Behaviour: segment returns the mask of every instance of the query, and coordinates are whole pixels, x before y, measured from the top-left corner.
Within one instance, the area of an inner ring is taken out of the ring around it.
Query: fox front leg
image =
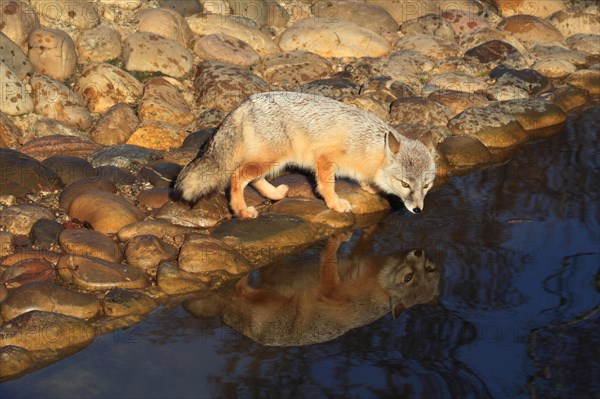
[[[335,172],[337,167],[335,163],[331,162],[326,157],[320,157],[317,161],[315,168],[317,184],[317,189],[322,196],[326,204],[329,208],[339,212],[352,212],[352,206],[349,201],[340,198],[335,191]]]
[[[360,185],[361,189],[371,194],[375,194],[374,195],[378,193],[376,189],[372,187],[369,183],[365,182],[360,182]]]

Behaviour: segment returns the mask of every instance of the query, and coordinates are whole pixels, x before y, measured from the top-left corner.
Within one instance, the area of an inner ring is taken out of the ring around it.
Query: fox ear
[[[398,152],[400,148],[400,142],[390,130],[387,135],[387,145],[391,153],[394,154],[398,153]]]

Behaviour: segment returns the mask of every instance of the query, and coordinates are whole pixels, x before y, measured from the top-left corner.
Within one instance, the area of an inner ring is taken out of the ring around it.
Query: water
[[[570,119],[565,134],[524,146],[507,164],[454,178],[440,190],[429,195],[424,213],[415,217],[399,209],[376,226],[324,242],[252,275],[215,297],[194,299],[172,308],[161,307],[136,326],[97,338],[90,347],[60,362],[0,386],[1,399],[38,397],[251,398],[306,398],[329,397],[358,398],[600,398],[600,311],[599,145],[600,107]],[[331,281],[318,280],[323,252],[336,246],[342,280],[351,282],[343,298],[331,299]],[[369,270],[401,271],[386,274],[395,284],[379,283],[368,274]],[[393,304],[406,307],[394,320],[388,298],[391,293]],[[243,334],[247,334],[264,343],[293,346],[261,345]],[[404,282],[408,270],[412,272],[412,285]],[[218,307],[223,317],[208,314]],[[265,291],[282,295],[261,296]],[[318,343],[296,346],[311,340]]]

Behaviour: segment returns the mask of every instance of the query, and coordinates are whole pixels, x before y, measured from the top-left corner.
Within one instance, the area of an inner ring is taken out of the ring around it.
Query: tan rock
[[[560,31],[555,28],[551,23],[546,20],[530,15],[514,15],[503,20],[497,27],[498,30],[509,32],[514,37],[524,42],[546,43],[551,42],[562,42],[564,38]]]
[[[583,105],[587,103],[588,99],[585,91],[574,87],[569,85],[559,86],[551,90],[552,98],[552,102],[560,107],[563,111],[568,112]]]
[[[600,55],[600,34],[576,34],[569,37],[565,40],[570,49],[574,50],[579,51],[588,55]]]
[[[414,34],[416,35],[405,36],[398,39],[395,44],[395,48],[398,50],[410,50],[418,52],[436,60],[457,56],[461,53],[460,47],[456,44],[431,35],[419,34]]]
[[[187,233],[198,232],[198,230],[194,228],[177,225],[168,222],[164,220],[156,219],[158,220],[144,220],[130,224],[122,228],[118,233],[118,237],[121,242],[126,242],[139,235],[154,235],[159,238],[172,240],[176,236],[182,236]]]
[[[444,9],[441,13],[441,17],[448,21],[456,34],[460,36],[468,32],[475,31],[481,29],[489,28],[491,26],[485,16],[477,14],[472,11],[447,9]]]
[[[78,196],[84,192],[95,189],[98,190],[102,190],[111,193],[116,193],[117,189],[113,183],[106,179],[99,177],[88,177],[90,178],[85,178],[72,183],[66,186],[59,196],[59,205],[61,209],[68,210],[72,201]]]
[[[311,223],[318,225],[323,225],[338,229],[343,229],[351,227],[355,221],[355,216],[351,213],[344,213],[336,212],[328,208],[322,200],[300,197],[287,197],[272,205],[269,209],[269,212],[291,215],[299,217]]]
[[[59,275],[68,282],[73,284],[82,289],[87,290],[102,290],[115,288],[132,289],[144,288],[148,283],[147,279],[143,273],[137,269],[126,265],[109,262],[101,259],[75,255],[62,255],[58,263]]]
[[[33,66],[26,54],[20,47],[7,36],[4,33],[0,32],[0,52],[2,56],[1,61],[9,68],[15,72],[20,79],[22,79],[33,74]]]
[[[313,15],[317,18],[321,18],[327,21],[336,20],[342,20],[352,22],[364,28],[380,34],[387,31],[395,33],[398,29],[398,24],[390,14],[384,9],[377,5],[352,1],[342,1],[318,0],[312,6]]]
[[[47,261],[53,264],[57,263],[60,256],[59,254],[45,250],[27,250],[23,251],[20,251],[14,254],[7,256],[2,259],[2,266],[11,266],[15,264],[24,260],[31,259],[42,259]]]
[[[484,92],[488,87],[488,85],[484,79],[450,72],[433,76],[427,83],[429,90],[452,90],[469,93]]]
[[[571,36],[575,34],[598,34],[600,31],[600,14],[594,14],[583,11],[563,9],[554,13],[548,17],[549,22],[556,27],[562,34],[565,37]]]
[[[596,69],[583,69],[575,72],[565,79],[565,83],[567,83],[575,87],[586,90],[593,96],[600,96],[600,70]]]
[[[134,22],[139,32],[147,32],[156,34],[168,39],[173,40],[180,44],[181,46],[186,47],[192,38],[193,34],[187,22],[183,16],[174,10],[163,8],[152,8],[142,10],[137,13]]]
[[[74,42],[68,34],[59,30],[43,28],[39,28],[32,32],[28,40],[29,50],[28,55],[33,66],[36,72],[47,75],[55,79],[62,81],[70,77],[75,70],[77,62],[77,55]]]
[[[42,21],[47,23],[51,21],[60,21],[80,29],[90,29],[99,24],[100,19],[96,9],[94,3],[88,0],[70,0],[67,2],[50,2],[47,0],[30,0],[31,6],[37,13]]]
[[[139,122],[138,118],[130,106],[124,103],[118,103],[109,108],[106,112],[94,125],[90,131],[90,138],[96,143],[104,145],[117,145],[126,143],[138,126]]]
[[[102,259],[111,262],[120,263],[123,259],[123,254],[119,245],[106,235],[97,231],[82,229],[66,229],[61,234],[59,238],[59,242],[62,250],[66,253],[78,255],[90,256]]]
[[[79,62],[104,62],[120,57],[122,50],[120,34],[114,29],[103,27],[98,27],[83,32],[77,39],[76,46],[79,58]]]
[[[170,188],[153,188],[148,190],[145,190],[139,193],[137,197],[137,201],[148,208],[154,209],[158,209],[165,205],[170,199],[170,196],[172,192]]]
[[[194,53],[204,60],[216,60],[244,67],[248,67],[257,64],[260,60],[260,55],[247,43],[235,37],[220,33],[202,36],[194,43]]]
[[[56,274],[51,262],[42,258],[29,258],[17,261],[3,272],[0,280],[6,288],[12,289],[35,282],[52,282],[55,280]]]
[[[438,151],[442,153],[450,164],[455,167],[462,168],[475,166],[489,162],[491,158],[490,152],[484,144],[474,137],[466,136],[451,136],[444,139],[437,148]]]
[[[87,139],[74,136],[67,136],[55,135],[36,138],[29,141],[18,149],[19,151],[41,161],[53,156],[72,156],[81,158],[85,158],[90,154],[98,150],[99,146]]]
[[[201,198],[191,209],[189,205],[178,202],[168,201],[156,214],[156,218],[166,220],[174,224],[189,227],[212,227],[225,220],[231,218],[226,197],[223,192],[217,192],[212,195]]]
[[[367,94],[368,95],[358,95],[346,97],[342,98],[342,102],[352,105],[356,107],[372,113],[376,115],[380,118],[385,121],[389,121],[390,117],[389,108],[371,96]]]
[[[507,17],[520,14],[526,14],[535,16],[541,18],[545,18],[555,12],[563,9],[567,7],[564,0],[492,0],[493,4],[498,8],[502,16]]]
[[[0,95],[0,112],[13,116],[21,115],[33,112],[34,107],[32,99],[27,91],[25,86],[14,71],[13,71],[2,62],[0,62],[0,75],[2,78],[2,85],[3,89]]]
[[[155,271],[162,262],[175,260],[179,252],[175,247],[162,241],[154,235],[138,235],[128,240],[125,252],[127,263],[132,266],[148,272]]]
[[[88,141],[89,137],[86,132],[74,126],[68,125],[55,119],[49,118],[39,118],[33,125],[32,131],[28,131],[22,138],[23,143],[27,143],[35,139],[43,138],[51,136],[71,136]],[[89,112],[84,106],[75,110],[82,112],[84,118],[89,117]],[[81,119],[77,122],[80,122],[86,119]]]
[[[14,238],[12,233],[2,231],[1,233],[0,231],[0,257],[3,257],[11,254],[14,253]]]
[[[175,126],[186,127],[195,120],[195,117],[183,96],[176,87],[163,78],[154,78],[146,82],[143,96],[139,105],[138,114],[142,121],[151,121],[164,122]]]
[[[157,285],[161,290],[170,295],[177,295],[190,293],[208,289],[211,282],[211,277],[200,274],[196,274],[184,271],[180,269],[172,262],[165,262],[160,265],[157,272]]]
[[[577,70],[577,67],[570,62],[566,60],[558,58],[545,58],[533,64],[532,68],[540,73],[546,77],[551,78],[563,78],[570,75]]]
[[[165,150],[181,146],[185,138],[188,134],[183,128],[166,123],[155,121],[147,121],[140,124],[135,132],[131,136],[126,143],[130,144],[158,150]]]
[[[140,7],[144,2],[144,0],[129,0],[125,1],[121,0],[100,0],[99,2],[104,5],[110,8],[114,8],[124,10],[134,10]]]
[[[432,99],[421,97],[408,97],[406,98],[399,98],[392,103],[390,112],[392,124],[432,125],[437,126],[446,126],[448,122],[453,115],[452,111],[446,106]]]
[[[33,363],[33,359],[30,353],[26,349],[16,346],[10,345],[0,348],[0,381],[14,377],[26,371]]]
[[[4,113],[0,112],[0,147],[16,148],[19,144],[23,135],[22,131],[13,123],[11,119],[7,117]]]
[[[545,137],[549,135],[558,133],[562,128],[567,118],[566,114],[559,106],[541,99],[525,99],[511,101],[497,102],[490,106],[491,109],[496,109],[510,115],[516,119],[530,137],[536,138]]]
[[[204,273],[218,271],[223,271],[235,275],[245,273],[251,270],[251,265],[244,257],[228,245],[219,240],[209,236],[196,234],[187,236],[179,254],[178,265],[182,270],[193,273]]]
[[[47,209],[36,205],[18,205],[7,208],[0,211],[0,225],[4,230],[16,235],[26,235],[30,233],[31,228],[36,221],[43,218],[48,219],[53,219],[54,215]]]
[[[259,66],[262,76],[268,81],[284,88],[292,88],[297,86],[329,75],[332,71],[332,65],[327,59],[311,52],[298,50],[287,52],[273,53],[263,58]]]
[[[153,299],[145,295],[138,292],[127,290],[115,289],[110,291],[105,297],[102,304],[103,313],[110,317],[120,317],[128,315],[140,315],[145,314],[154,309],[157,305]]]
[[[39,27],[39,19],[35,11],[32,9],[27,1],[13,0],[15,1],[5,1],[0,4],[0,31],[5,34],[8,38],[14,42],[26,53],[28,49],[27,43],[30,33]]]
[[[459,113],[468,108],[475,107],[486,107],[491,102],[482,94],[471,93],[452,90],[439,90],[431,93],[428,97],[445,105],[452,110],[454,115]]]

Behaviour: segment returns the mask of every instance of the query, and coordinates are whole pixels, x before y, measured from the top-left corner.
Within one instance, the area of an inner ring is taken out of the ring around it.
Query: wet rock
[[[292,173],[277,177],[270,182],[275,186],[283,184],[287,185],[289,189],[287,197],[292,197],[299,196],[313,199],[318,198],[316,195],[316,183],[307,176],[303,174],[296,173]]]
[[[62,255],[59,261],[58,266],[60,276],[68,282],[73,284],[79,288],[86,290],[102,290],[115,288],[132,289],[144,288],[148,283],[147,279],[142,271],[126,265],[109,262],[101,259],[75,255]]]
[[[154,150],[141,147],[136,145],[125,144],[106,148],[105,148],[94,153],[88,157],[88,161],[95,167],[104,166],[108,165],[126,169],[128,168],[139,169],[144,165],[160,158],[160,153]]]
[[[90,131],[90,138],[96,143],[109,146],[122,144],[126,143],[138,126],[139,122],[138,118],[133,110],[126,103],[119,103],[109,108],[106,112],[95,124]]]
[[[167,149],[180,147],[188,133],[181,127],[167,123],[156,121],[145,121],[140,124],[135,132],[130,137],[127,142],[128,145],[133,145],[156,150],[167,150]]]
[[[486,107],[490,102],[484,95],[480,94],[451,90],[439,90],[431,93],[428,97],[448,107],[452,111],[453,115],[457,114],[468,108],[475,107]]]
[[[473,13],[473,11],[447,9],[441,12],[441,17],[448,21],[455,33],[459,36],[469,32],[490,27],[489,23],[484,16]]]
[[[587,103],[588,99],[585,91],[574,87],[569,85],[556,87],[549,92],[551,96],[552,102],[560,107],[563,111],[568,112]]]
[[[46,260],[52,264],[56,264],[60,256],[59,254],[45,250],[24,250],[7,256],[2,259],[2,266],[11,266],[21,261],[28,259],[41,259]]]
[[[147,32],[138,32],[128,36],[124,43],[122,55],[126,69],[130,71],[151,72],[158,72],[178,78],[186,75],[192,70],[193,64],[193,56],[187,49],[175,41],[164,38],[156,34]]]
[[[242,220],[235,218],[218,226],[213,232],[213,236],[236,249],[247,259],[254,264],[265,264],[277,256],[311,243],[319,238],[314,226],[302,219],[294,216],[286,215],[263,213],[259,218],[251,220]]]
[[[0,95],[0,112],[13,116],[23,115],[32,112],[34,108],[32,99],[23,83],[19,78],[15,72],[10,69],[7,65],[0,61],[0,76],[2,76],[2,84],[4,89]]]
[[[110,262],[119,263],[123,260],[123,254],[119,245],[106,235],[97,231],[82,229],[67,229],[62,232],[59,238],[61,249],[66,253],[78,255],[90,256],[105,260]]]
[[[325,20],[341,20],[348,21],[367,29],[380,34],[387,31],[394,32],[398,31],[398,24],[390,14],[382,8],[376,5],[351,1],[342,1],[320,0],[312,5],[312,9],[313,15],[317,18],[322,18]]]
[[[538,17],[543,18],[547,17],[555,12],[563,9],[567,6],[563,0],[548,0],[532,2],[529,0],[492,0],[492,2],[498,9],[502,16],[506,17],[519,14],[533,14]]]
[[[584,53],[588,55],[600,55],[600,34],[576,34],[569,37],[565,40],[570,49]]]
[[[0,31],[19,46],[26,53],[28,49],[27,40],[32,31],[39,27],[39,19],[37,15],[31,8],[28,2],[24,1],[10,1],[8,2],[3,2],[0,8],[0,21],[2,21]]]
[[[114,184],[129,185],[134,185],[137,181],[136,177],[131,173],[127,171],[114,166],[106,165],[108,166],[101,166],[96,169],[99,177],[104,178]]]
[[[556,58],[567,61],[577,66],[584,66],[587,62],[586,55],[582,52],[577,51],[566,48],[561,46],[555,45],[537,45],[532,49],[532,54],[540,61],[541,61],[547,58]],[[600,40],[600,37],[597,38]]]
[[[60,223],[50,219],[39,219],[32,226],[29,236],[34,247],[38,248],[49,249],[58,245],[60,235],[64,229]]]
[[[71,76],[75,69],[77,62],[77,55],[74,42],[68,34],[62,31],[44,28],[39,28],[31,33],[28,41],[29,49],[28,56],[36,72],[46,75],[58,80],[62,81]]]
[[[507,68],[503,66],[498,66],[490,74],[491,78],[496,80],[495,85],[498,86],[513,86],[524,90],[531,94],[536,94],[548,85],[548,79],[546,78],[538,72],[530,69],[518,70]]]
[[[0,225],[4,230],[16,235],[26,235],[30,233],[31,228],[36,221],[43,218],[52,219],[53,215],[48,209],[35,205],[29,205],[18,205],[1,210],[0,211]]]
[[[292,88],[297,86],[323,77],[331,73],[332,67],[331,63],[320,55],[300,50],[270,54],[261,61],[260,70],[263,77],[268,81],[284,88]]]
[[[449,121],[448,126],[453,135],[466,135],[476,138],[489,148],[503,148],[515,146],[527,140],[527,135],[524,130],[514,117],[498,110],[489,107],[487,108],[469,108]]]
[[[163,162],[158,162],[156,163],[152,163],[145,166],[140,170],[140,175],[149,181],[154,187],[163,188],[167,188],[171,186],[177,177],[182,168],[181,166],[175,163]]]
[[[33,126],[33,132],[29,132],[22,137],[22,142],[26,143],[34,139],[51,136],[70,136],[85,139],[89,139],[89,136],[83,131],[76,127],[70,126],[66,124],[50,118],[41,118],[36,121]],[[89,114],[89,113],[84,107],[82,112]]]
[[[143,91],[143,86],[131,75],[118,67],[105,63],[99,63],[97,64],[90,64],[84,67],[79,80],[75,87],[75,91],[79,94],[90,111],[93,112],[104,113],[115,104],[123,102],[129,104],[136,103]]]
[[[75,347],[80,347],[85,346],[92,342],[94,335],[94,330],[86,321],[70,316],[54,313],[34,310],[23,314],[11,320],[0,328],[0,347],[12,345],[21,347],[30,351],[59,350]]]
[[[314,95],[317,100],[319,96],[323,96],[335,99],[340,100],[348,96],[353,96],[359,94],[360,87],[351,81],[350,80],[336,77],[331,77],[333,78],[322,79],[310,82],[303,85],[298,89],[299,92]]]
[[[185,127],[189,125],[195,118],[190,108],[181,94],[176,87],[163,78],[154,78],[146,82],[143,96],[139,105],[138,112],[139,118],[143,121],[156,121],[165,122],[176,126]]]
[[[13,149],[18,147],[20,141],[23,135],[21,130],[13,123],[11,119],[7,117],[4,113],[0,112],[0,148],[9,148]]]
[[[471,167],[487,163],[491,160],[491,156],[490,152],[485,145],[475,138],[468,136],[450,136],[442,141],[437,148],[438,151],[442,153],[451,165],[458,168]]]
[[[76,46],[80,63],[95,62],[104,62],[118,58],[121,54],[122,50],[120,34],[116,30],[105,27],[99,27],[82,32],[76,40]]]
[[[352,213],[359,215],[381,212],[390,208],[389,202],[381,196],[377,194],[372,194],[367,192],[355,184],[341,180],[336,182],[336,191],[340,198],[348,200],[352,206]]]
[[[11,289],[16,288],[36,282],[50,282],[54,281],[56,274],[54,269],[49,261],[41,258],[30,258],[17,261],[6,269],[2,274],[1,283],[7,288]]]
[[[81,158],[85,158],[99,149],[99,146],[87,139],[74,136],[69,136],[53,135],[32,139],[18,149],[19,151],[41,161],[54,156],[65,156]]]
[[[184,17],[176,11],[166,8],[151,8],[139,11],[136,15],[134,22],[139,32],[149,32],[177,42],[181,46],[186,47],[194,35]]]
[[[302,19],[289,27],[280,35],[279,45],[283,51],[304,50],[318,54],[325,57],[380,57],[386,55],[391,49],[387,40],[370,30],[357,25],[351,22],[340,20],[335,21],[329,20],[327,21],[316,19]]]
[[[196,42],[194,46],[194,53],[204,60],[214,60],[228,63],[244,67],[248,67],[257,64],[260,60],[260,55],[247,43],[237,38],[221,33],[217,34],[213,34],[201,37]]]
[[[145,314],[156,308],[157,305],[155,301],[151,298],[138,292],[127,290],[115,289],[108,292],[103,301],[102,305],[103,313],[110,317],[119,317],[129,315],[140,315]]]
[[[495,109],[510,115],[516,119],[530,137],[544,137],[549,134],[558,133],[566,120],[566,113],[558,106],[550,102],[547,102],[541,99],[528,99],[526,100],[517,100],[494,103],[490,108]],[[548,129],[556,126],[557,129]]]
[[[17,376],[25,371],[33,365],[33,359],[29,352],[25,349],[17,346],[10,345],[0,348],[0,381],[16,376]]]
[[[486,81],[480,78],[450,72],[434,76],[427,83],[423,90],[428,93],[439,90],[452,90],[470,93],[484,92],[488,87]]]
[[[514,47],[510,44],[500,40],[491,40],[470,49],[465,52],[465,57],[468,59],[472,59],[484,64],[492,63],[495,64],[499,64],[504,62],[508,59],[521,57],[521,53]]]
[[[446,126],[451,117],[454,115],[450,108],[432,99],[421,97],[410,97],[396,100],[392,103],[390,113],[392,123],[397,124],[431,125],[440,126]]]
[[[211,227],[216,225],[222,221],[228,219],[232,216],[229,211],[227,199],[223,193],[216,193],[213,195],[204,197],[199,200],[191,209],[189,205],[178,202],[167,202],[156,214],[155,218],[165,220],[175,224],[187,227]]]
[[[560,31],[564,37],[567,37],[576,34],[598,34],[600,31],[600,14],[593,14],[578,10],[567,10],[563,9],[554,13],[548,17],[549,22]]]
[[[182,144],[182,148],[188,148],[198,150],[212,137],[216,129],[212,128],[206,128],[208,129],[203,129],[192,133],[187,136]]]
[[[150,273],[156,270],[160,263],[167,261],[175,260],[179,254],[178,249],[173,246],[162,241],[154,235],[138,235],[128,240],[125,252],[127,263],[132,266]]]
[[[85,192],[91,190],[100,190],[112,193],[116,193],[117,189],[115,185],[107,179],[99,177],[90,177],[79,180],[68,185],[65,188],[61,193],[59,199],[59,205],[61,209],[68,210],[73,199]]]
[[[210,277],[205,276],[201,274],[195,274],[183,271],[176,266],[171,262],[165,262],[159,266],[157,273],[157,284],[160,289],[169,295],[184,294],[195,292],[209,288],[211,281]]]
[[[125,199],[105,191],[95,190],[89,190],[79,195],[72,200],[68,212],[69,216],[78,220],[88,222],[93,226],[94,230],[104,233],[116,233],[123,227],[131,223],[144,219],[144,214],[140,211],[131,203]]]
[[[87,0],[71,0],[68,2],[54,2],[49,4],[47,0],[30,0],[32,8],[37,12],[42,22],[46,24],[50,21],[60,21],[80,29],[90,29],[99,24],[100,20],[99,16],[93,3]]]
[[[455,32],[449,21],[440,15],[434,14],[428,14],[406,21],[400,26],[400,31],[406,35],[410,35],[421,34],[435,36],[451,42],[455,41]]]
[[[531,68],[544,76],[548,78],[562,78],[568,76],[577,70],[577,67],[570,62],[566,60],[558,58],[546,58],[536,62]]]
[[[385,121],[389,121],[390,117],[389,112],[389,105],[378,100],[371,95],[367,94],[366,95],[350,96],[342,98],[341,101],[347,104],[352,105],[356,107],[372,113],[376,115],[380,118]]]
[[[216,14],[206,14],[202,13],[188,17],[187,21],[193,33],[202,36],[221,33],[238,38],[248,44],[262,56],[260,57],[279,51],[279,47],[275,44],[269,35],[261,31],[258,27],[245,24],[233,17],[224,16]]]
[[[559,30],[558,30],[548,21],[533,15],[515,15],[504,19],[497,27],[498,30],[509,32],[514,37],[524,42],[544,43],[553,42],[561,42],[565,39]]]
[[[203,273],[219,271],[224,271],[230,274],[236,275],[248,272],[252,268],[249,262],[233,248],[219,240],[209,236],[196,234],[187,236],[179,254],[178,262],[179,268],[185,271],[193,273]]]
[[[578,88],[587,90],[592,96],[600,96],[600,70],[588,69],[583,69],[575,72],[566,78],[564,82]]]
[[[180,14],[185,17],[193,15],[202,12],[202,6],[199,1],[195,0],[159,0],[160,7],[178,12]],[[206,7],[210,7],[212,3],[208,3],[203,6]]]
[[[51,191],[62,187],[62,183],[59,177],[50,169],[31,157],[13,150],[0,148],[0,169],[2,172],[0,175],[0,194],[9,194],[17,196],[23,196],[28,193],[42,191],[42,190]]]
[[[45,159],[42,164],[54,171],[60,178],[62,182],[66,185],[81,179],[95,176],[96,172],[89,162],[84,159],[75,157],[63,156],[54,156]]]
[[[153,235],[162,239],[168,239],[172,241],[174,237],[193,232],[197,232],[196,229],[173,224],[163,220],[158,219],[156,220],[144,220],[130,224],[124,227],[119,231],[117,236],[121,242],[127,242],[133,238],[140,235]]]
[[[24,285],[12,291],[0,307],[0,312],[5,320],[10,320],[20,315],[33,310],[51,312],[76,317],[82,319],[89,319],[95,316],[100,309],[97,299],[91,295],[79,293],[47,282],[38,282]]]
[[[351,227],[355,221],[355,216],[351,213],[344,213],[336,212],[328,208],[322,200],[300,197],[287,197],[270,206],[269,212],[287,215],[297,216],[313,224],[320,225],[325,225],[337,229],[343,229]]]
[[[154,209],[158,209],[165,205],[171,198],[172,194],[172,190],[168,188],[153,188],[151,189],[142,191],[138,195],[136,199],[141,204],[147,208]]]
[[[19,46],[3,33],[0,32],[0,51],[1,55],[0,62],[4,63],[8,68],[15,72],[19,79],[23,79],[27,76],[31,76],[33,73],[33,66],[26,54]]]
[[[228,112],[241,101],[255,93],[269,91],[269,84],[250,71],[228,64],[216,61],[207,61],[200,64],[197,71],[194,83],[194,88],[196,96],[196,104],[200,106],[211,108],[216,108]]]
[[[12,234],[8,232],[0,231],[0,257],[3,257],[8,255],[14,253],[15,248],[14,243],[14,238]]]
[[[410,50],[418,52],[427,56],[435,60],[443,59],[449,57],[459,56],[461,53],[460,47],[456,44],[434,36],[421,34],[416,34],[414,35],[406,36],[399,38],[394,47],[398,50]]]

